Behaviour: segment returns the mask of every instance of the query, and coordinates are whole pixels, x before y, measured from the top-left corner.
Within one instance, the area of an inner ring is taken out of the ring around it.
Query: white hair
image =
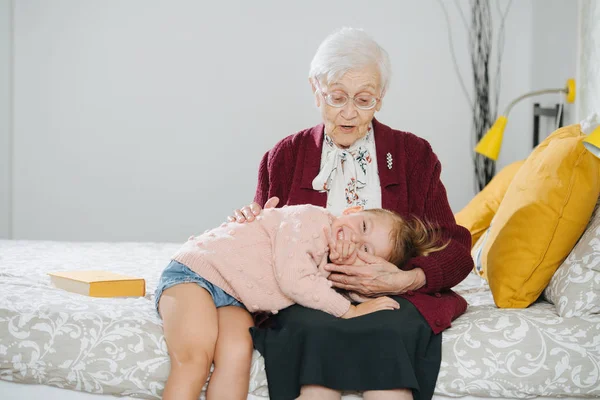
[[[379,71],[382,94],[386,93],[391,77],[391,66],[387,52],[362,30],[348,27],[344,27],[328,36],[320,45],[311,63],[309,78],[328,83],[334,82],[342,78],[344,74],[351,70],[356,70],[375,65]]]

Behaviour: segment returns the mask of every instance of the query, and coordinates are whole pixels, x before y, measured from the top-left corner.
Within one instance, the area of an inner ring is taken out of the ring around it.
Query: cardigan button
[[[441,293],[437,292],[435,293],[435,297],[440,298],[442,297]]]
[[[435,325],[439,327],[443,324],[441,322],[438,318],[435,322]]]

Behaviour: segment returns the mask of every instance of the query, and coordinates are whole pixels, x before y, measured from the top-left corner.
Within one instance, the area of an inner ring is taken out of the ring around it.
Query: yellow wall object
[[[582,142],[584,138],[579,125],[572,125],[555,131],[532,152],[514,178],[493,220],[482,254],[483,268],[497,306],[503,308],[525,308],[535,301],[548,284],[553,274],[572,249],[586,227],[600,193],[600,161],[584,148]]]
[[[566,98],[568,103],[574,103],[576,96],[576,85],[575,80],[571,78],[567,80],[567,89]]]
[[[455,216],[458,225],[465,227],[470,231],[472,240],[471,243],[472,247],[489,226],[513,178],[524,163],[524,161],[517,161],[503,168],[488,184],[484,189],[480,192],[460,211]]]
[[[501,149],[503,139],[503,135],[507,122],[507,116],[499,116],[492,126],[477,144],[475,148],[475,152],[480,154],[493,160],[497,160]]]

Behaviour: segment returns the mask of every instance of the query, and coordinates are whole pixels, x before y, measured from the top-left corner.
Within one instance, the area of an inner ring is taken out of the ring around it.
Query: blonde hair
[[[440,228],[435,226],[416,217],[405,219],[397,213],[393,211],[385,209],[372,209],[364,211],[386,217],[391,217],[393,222],[390,237],[392,244],[392,252],[388,261],[401,268],[410,258],[420,256],[427,256],[434,252],[442,250],[448,246],[449,240],[443,243]]]

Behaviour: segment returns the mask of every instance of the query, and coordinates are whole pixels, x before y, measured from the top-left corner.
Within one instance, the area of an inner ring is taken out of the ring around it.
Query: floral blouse
[[[344,209],[355,206],[361,206],[366,209],[381,207],[381,189],[377,166],[375,147],[372,125],[365,136],[346,149],[342,149],[336,146],[332,139],[325,132],[320,171],[313,181],[313,189],[328,193],[327,200],[327,209],[335,215],[340,215]]]

